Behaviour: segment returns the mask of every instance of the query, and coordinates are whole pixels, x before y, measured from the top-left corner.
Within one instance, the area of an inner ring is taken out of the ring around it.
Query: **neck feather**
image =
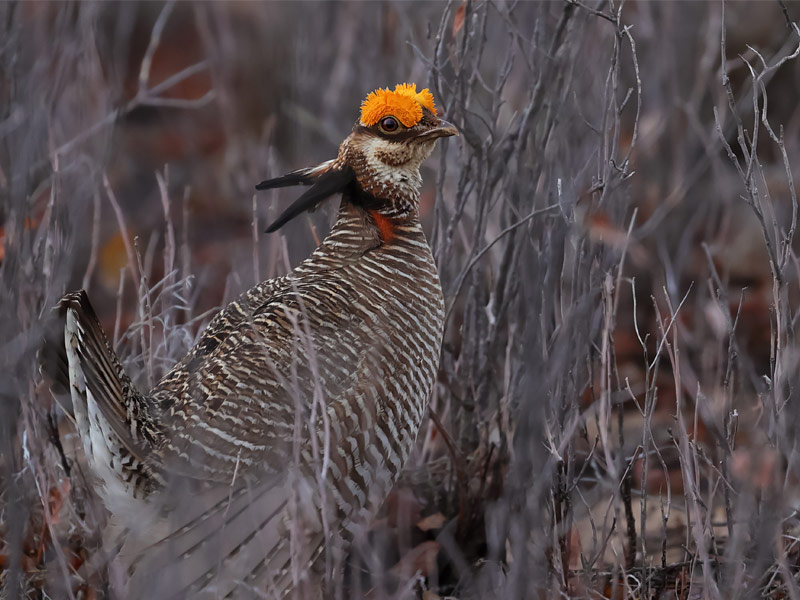
[[[338,160],[350,166],[355,174],[360,193],[368,197],[364,202],[356,202],[391,219],[407,219],[418,210],[422,182],[419,170],[420,158],[412,155],[410,146],[398,146],[390,152],[385,141],[378,138],[368,137],[355,141],[352,134],[341,146]]]

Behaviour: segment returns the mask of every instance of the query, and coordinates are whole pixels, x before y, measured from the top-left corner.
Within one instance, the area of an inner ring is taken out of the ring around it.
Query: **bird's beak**
[[[429,140],[434,140],[443,137],[455,136],[459,135],[456,127],[447,121],[441,120],[440,125],[421,134],[418,139]]]

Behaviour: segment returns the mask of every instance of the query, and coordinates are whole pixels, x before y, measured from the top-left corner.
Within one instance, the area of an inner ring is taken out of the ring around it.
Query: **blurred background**
[[[329,228],[336,202],[268,237],[262,230],[297,194],[291,189],[255,194],[256,182],[331,158],[350,131],[367,92],[407,81],[432,90],[441,113],[461,129],[461,137],[445,141],[423,168],[422,218],[439,266],[449,312],[439,378],[411,463],[350,562],[355,571],[339,598],[800,598],[798,427],[798,311],[800,300],[795,177],[800,170],[800,2],[664,2],[582,0],[542,2],[159,2],[83,3],[11,2],[0,5],[0,579],[7,597],[103,598],[108,584],[102,538],[106,512],[94,496],[66,406],[55,403],[37,373],[35,354],[62,293],[84,287],[136,383],[146,389],[187,351],[215,310],[257,281],[283,273],[308,255]]]

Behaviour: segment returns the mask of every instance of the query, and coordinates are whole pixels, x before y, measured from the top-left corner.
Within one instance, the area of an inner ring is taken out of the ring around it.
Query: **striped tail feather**
[[[68,369],[68,376],[74,414],[88,458],[105,484],[107,504],[113,513],[119,502],[124,502],[131,496],[142,496],[152,483],[149,479],[156,475],[146,463],[155,441],[154,433],[142,427],[151,419],[144,418],[150,410],[147,398],[136,390],[112,348],[85,292],[81,290],[64,296],[58,305],[65,316],[64,339]],[[109,499],[111,495],[119,501]]]

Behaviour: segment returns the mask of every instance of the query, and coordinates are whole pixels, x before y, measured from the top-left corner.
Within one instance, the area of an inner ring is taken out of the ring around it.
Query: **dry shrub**
[[[332,157],[366,91],[407,79],[429,87],[462,136],[446,142],[426,170],[422,214],[441,272],[448,318],[438,382],[413,460],[350,560],[350,574],[338,597],[577,598],[798,598],[798,476],[797,343],[798,290],[796,173],[800,148],[798,4],[790,3],[555,2],[551,3],[465,2],[446,3],[98,4],[5,4],[0,7],[0,290],[0,575],[5,596],[64,597],[102,593],[108,585],[101,532],[107,515],[94,496],[70,419],[68,398],[50,396],[36,373],[35,352],[52,325],[49,310],[65,290],[86,287],[136,382],[147,388],[189,348],[211,312],[254,281],[278,274],[306,255],[326,230],[329,213],[298,220],[282,236],[263,237],[259,226],[292,192],[253,197],[252,185],[262,178]]]

